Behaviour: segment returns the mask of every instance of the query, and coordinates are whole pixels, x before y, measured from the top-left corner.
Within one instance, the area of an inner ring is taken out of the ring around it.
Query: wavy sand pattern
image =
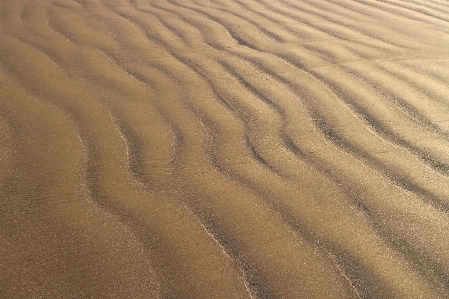
[[[355,1],[321,0],[0,0],[0,247],[0,298],[439,298],[449,298],[449,3],[442,0],[361,0]]]

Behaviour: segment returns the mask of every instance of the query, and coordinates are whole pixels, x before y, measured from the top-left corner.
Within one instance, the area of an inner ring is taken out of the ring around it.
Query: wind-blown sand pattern
[[[0,298],[432,298],[449,298],[449,3],[442,0],[366,0],[350,1],[326,0],[0,0]]]

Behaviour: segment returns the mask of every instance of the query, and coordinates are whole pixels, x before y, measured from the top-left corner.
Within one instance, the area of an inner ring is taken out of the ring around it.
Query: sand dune
[[[266,0],[0,0],[0,240],[0,298],[449,298],[449,4],[441,0],[406,1]]]

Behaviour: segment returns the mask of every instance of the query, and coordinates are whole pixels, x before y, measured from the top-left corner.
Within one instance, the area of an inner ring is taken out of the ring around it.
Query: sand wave
[[[0,223],[1,251],[0,298],[88,298],[442,298],[449,294],[448,218],[449,204],[449,122],[447,34],[449,30],[448,5],[442,1],[359,1],[145,0],[54,0],[34,1],[0,1]]]

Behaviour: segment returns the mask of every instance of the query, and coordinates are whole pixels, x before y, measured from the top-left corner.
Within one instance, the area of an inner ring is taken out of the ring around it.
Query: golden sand
[[[449,4],[442,0],[405,1],[342,0],[0,0],[0,298],[136,298],[203,299],[254,298],[449,298]]]

